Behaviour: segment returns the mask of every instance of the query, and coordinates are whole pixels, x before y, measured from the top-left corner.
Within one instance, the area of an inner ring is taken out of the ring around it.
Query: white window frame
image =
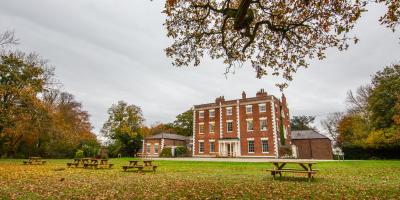
[[[263,117],[265,118],[261,118],[259,119],[260,125],[260,131],[267,131],[268,129],[268,123],[267,118]],[[266,128],[264,129],[262,129],[262,125],[261,121],[264,121],[265,119],[266,124]]]
[[[248,132],[250,132],[254,131],[254,123],[253,119],[246,119],[246,128]],[[252,129],[249,129],[248,122],[251,122],[252,124]]]
[[[215,111],[216,110],[213,109],[209,110],[209,116],[210,118],[214,118],[215,116]],[[213,115],[210,114],[213,113]]]
[[[209,140],[209,145],[210,151],[209,149],[210,153],[215,153],[215,140]],[[213,152],[211,148],[211,147],[211,143],[213,143]]]
[[[226,129],[228,133],[229,133],[233,132],[234,127],[233,126],[233,120],[227,120],[226,123]],[[232,123],[232,129],[233,130],[229,131],[229,125],[227,124]]]
[[[254,139],[247,139],[247,148],[248,146],[247,150],[248,148],[248,153],[250,154],[254,154],[255,152],[255,146]],[[253,150],[251,153],[250,148],[250,144],[249,146],[250,142],[252,142],[253,146]]]
[[[147,143],[146,146],[146,154],[150,154],[151,152],[151,143]]]
[[[266,105],[264,102],[263,104],[259,104],[259,112],[262,113],[266,112]],[[265,108],[263,109],[265,110],[261,110],[261,107]]]
[[[262,153],[269,153],[269,148],[270,148],[268,142],[268,138],[261,138],[261,147]],[[267,149],[268,151],[264,151],[263,142],[266,141],[267,142],[267,146],[268,148]]]
[[[154,154],[158,154],[160,152],[158,151],[159,143],[154,143],[153,148],[154,149]],[[157,148],[156,148],[157,147]],[[156,150],[157,149],[157,150]]]
[[[209,133],[215,133],[215,122],[209,122]],[[211,124],[213,127],[213,129],[211,129]]]
[[[233,115],[233,108],[231,107],[227,107],[226,110],[226,115],[229,116]]]
[[[205,130],[205,128],[204,123],[199,123],[199,134],[204,134]],[[203,126],[203,132],[201,128],[201,127]]]
[[[246,108],[245,112],[246,110],[246,114],[250,114],[253,113],[253,106],[251,105],[246,105],[245,110]],[[251,109],[249,113],[248,108],[250,108]]]
[[[199,111],[199,118],[202,119],[204,118],[204,111]]]
[[[205,145],[204,140],[200,140],[198,141],[199,143],[199,153],[204,153],[205,147]],[[201,152],[201,143],[203,145],[203,149]]]

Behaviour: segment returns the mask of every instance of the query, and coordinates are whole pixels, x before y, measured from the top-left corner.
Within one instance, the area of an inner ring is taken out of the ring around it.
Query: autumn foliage
[[[56,89],[57,84],[53,78],[53,68],[36,55],[32,54],[28,55],[20,52],[10,52],[1,54],[0,61],[0,156],[15,157],[37,156],[50,157],[72,157],[77,149],[86,145],[95,148],[99,145],[95,136],[91,131],[92,127],[89,121],[89,114],[83,110],[81,104],[74,99],[73,95]]]
[[[189,1],[167,0],[165,12],[167,16],[165,24],[167,31],[167,36],[173,39],[173,44],[165,50],[167,56],[173,59],[173,65],[180,66],[199,65],[203,57],[208,54],[212,59],[222,59],[227,66],[226,72],[232,71],[232,67],[240,66],[244,64],[252,66],[258,78],[268,75],[280,76],[285,83],[276,84],[281,88],[285,87],[299,68],[307,68],[310,59],[324,59],[326,50],[332,46],[344,51],[353,40],[356,44],[359,39],[349,34],[363,13],[367,11],[366,6],[372,3],[384,4],[388,8],[386,13],[381,17],[380,22],[393,30],[399,24],[400,8],[400,1],[395,0],[389,1],[378,0],[372,1],[352,1],[348,0],[332,1],[318,1],[298,0],[280,1],[258,0],[195,0]]]

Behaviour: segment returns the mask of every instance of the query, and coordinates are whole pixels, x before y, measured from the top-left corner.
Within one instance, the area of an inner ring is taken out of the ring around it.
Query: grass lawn
[[[202,162],[178,161],[154,161],[159,167],[156,173],[147,173],[123,172],[120,166],[128,164],[129,157],[119,159],[111,159],[110,162],[116,165],[111,169],[81,169],[67,168],[66,163],[72,160],[47,160],[48,164],[41,166],[23,166],[21,160],[0,159],[0,199],[82,199],[86,198],[93,199],[268,199],[272,198],[277,199],[400,199],[400,161],[356,161],[334,162],[321,162],[315,166],[320,170],[315,180],[309,183],[304,175],[287,174],[283,179],[274,181],[269,173],[265,172],[266,168],[271,168],[273,164],[265,163]]]

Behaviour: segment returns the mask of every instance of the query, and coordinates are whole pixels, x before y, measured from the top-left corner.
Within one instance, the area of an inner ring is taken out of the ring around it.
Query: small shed
[[[297,158],[302,159],[333,159],[332,147],[332,143],[330,139],[314,130],[302,130],[298,131],[291,131],[291,140],[293,145],[295,145],[296,149]]]

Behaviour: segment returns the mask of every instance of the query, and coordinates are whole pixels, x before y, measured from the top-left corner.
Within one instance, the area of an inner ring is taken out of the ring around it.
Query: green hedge
[[[171,148],[167,147],[164,147],[159,156],[160,157],[172,157],[172,153]]]
[[[188,148],[182,146],[178,146],[177,148],[176,146],[175,152],[175,156],[178,157],[184,157],[188,156],[189,150],[190,149],[186,149]]]
[[[374,147],[369,146],[353,145],[347,145],[342,148],[342,149],[344,153],[344,157],[346,160],[377,159],[400,159],[400,143],[395,145],[380,146]]]

